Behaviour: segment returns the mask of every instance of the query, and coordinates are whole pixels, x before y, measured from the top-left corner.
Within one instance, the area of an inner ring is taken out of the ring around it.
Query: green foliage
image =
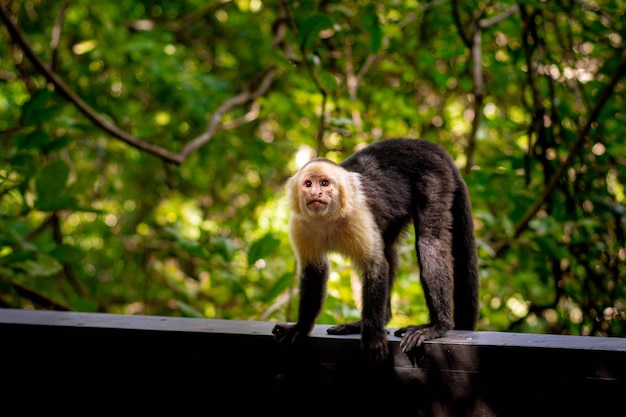
[[[286,179],[298,168],[297,155],[319,154],[341,161],[360,146],[389,136],[420,136],[443,145],[459,164],[470,188],[479,247],[481,280],[481,329],[624,336],[626,317],[625,116],[624,2],[473,2],[291,2],[287,1],[157,2],[79,0],[70,2],[15,1],[5,5],[28,44],[66,86],[105,121],[100,123],[34,65],[3,19],[0,36],[0,192],[0,306],[263,320],[294,320],[297,307],[295,264],[287,235],[288,211],[282,190]],[[394,327],[428,320],[410,233],[400,247],[401,267],[393,296]],[[318,322],[329,323],[359,318],[359,278],[346,260],[333,256],[327,301]],[[189,143],[207,134],[208,139],[178,162],[135,145],[102,127],[109,122],[139,142],[179,155]],[[271,86],[252,100],[234,100],[260,87],[272,67]]]

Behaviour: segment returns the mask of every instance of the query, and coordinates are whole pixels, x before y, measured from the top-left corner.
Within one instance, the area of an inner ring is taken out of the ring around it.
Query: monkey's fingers
[[[444,327],[436,325],[424,325],[420,326],[408,326],[404,331],[404,336],[402,341],[400,344],[402,351],[406,353],[416,349],[425,341],[444,336],[448,329]]]
[[[272,333],[274,334],[276,339],[279,343],[284,345],[293,343],[297,337],[298,333],[294,331],[294,326],[285,324],[278,324],[273,327]]]
[[[403,328],[399,328],[394,332],[394,336],[401,337],[404,335],[407,330],[407,327],[401,327]]]
[[[395,332],[397,333],[401,331],[404,335],[403,339],[400,344],[400,347],[404,353],[407,353],[413,351],[422,345],[423,342],[439,336],[441,332],[434,326],[430,325],[421,325],[417,326],[408,326]]]
[[[276,324],[272,330],[272,334],[279,336],[285,334],[287,330],[286,329],[284,325]]]
[[[400,348],[407,356],[413,367],[417,365],[420,355],[420,348],[426,340],[431,338],[429,334],[428,335],[429,328],[425,326],[408,326],[407,328],[399,329],[404,335],[404,337],[400,344]]]
[[[412,333],[407,333],[400,344],[400,347],[405,354],[412,351],[419,347],[427,338],[426,334],[421,331],[417,331]]]
[[[297,345],[303,343],[307,338],[307,333],[303,332],[297,325],[293,324],[276,324],[273,329],[272,332],[280,345],[285,346]]]
[[[327,329],[327,333],[333,335],[340,335],[357,334],[361,334],[361,321],[354,322],[348,323],[333,326]]]
[[[407,333],[409,333],[417,331],[421,329],[424,329],[430,326],[425,324],[426,325],[414,325],[398,328],[394,333],[394,335],[398,337],[402,337]]]

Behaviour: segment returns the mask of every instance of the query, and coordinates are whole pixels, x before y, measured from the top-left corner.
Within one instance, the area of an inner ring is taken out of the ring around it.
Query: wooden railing
[[[389,341],[394,360],[378,366],[367,366],[361,362],[358,336],[327,336],[325,324],[316,326],[307,345],[287,350],[278,346],[271,333],[273,323],[265,322],[0,309],[0,379],[4,387],[0,392],[4,404],[19,404],[23,415],[39,409],[51,415],[78,412],[82,415],[219,415],[367,416],[371,415],[426,416],[584,416],[626,415],[626,338],[583,337],[510,333],[453,331],[446,337],[425,343],[414,364],[398,348],[400,339],[390,334]]]

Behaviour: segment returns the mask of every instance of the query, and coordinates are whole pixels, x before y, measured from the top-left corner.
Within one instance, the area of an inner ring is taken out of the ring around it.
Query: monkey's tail
[[[453,205],[453,240],[454,274],[454,313],[455,329],[462,330],[473,330],[477,323],[479,311],[479,282],[477,252],[470,199],[466,184],[459,175],[457,182],[458,186]]]

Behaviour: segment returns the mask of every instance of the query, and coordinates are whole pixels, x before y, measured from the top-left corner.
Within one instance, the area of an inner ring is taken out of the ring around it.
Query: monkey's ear
[[[347,172],[348,176],[347,175],[348,181],[348,185],[350,188],[348,191],[352,194],[360,191],[361,189],[361,176],[359,173],[355,172]]]
[[[286,181],[285,186],[285,187],[288,193],[289,192],[291,191],[293,187],[295,182],[297,181],[296,177],[298,176],[298,173],[297,173],[293,175]]]
[[[299,172],[292,176],[288,179],[285,186],[287,195],[287,200],[290,206],[293,211],[301,214],[300,206],[299,201]]]
[[[353,210],[358,209],[361,204],[364,203],[364,195],[362,191],[361,181],[361,177],[359,173],[345,171],[341,178],[338,188],[339,194],[340,205],[343,215],[349,215]]]

